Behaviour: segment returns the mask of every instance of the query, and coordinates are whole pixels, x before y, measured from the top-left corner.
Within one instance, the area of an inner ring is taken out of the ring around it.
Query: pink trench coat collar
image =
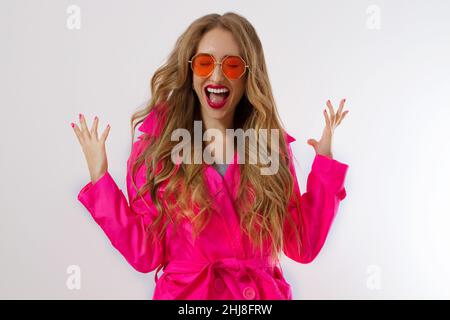
[[[124,195],[108,172],[94,184],[90,183],[86,184],[79,193],[78,198],[107,235],[113,245],[137,271],[146,273],[156,270],[155,275],[156,284],[153,299],[292,299],[291,286],[285,281],[279,262],[270,263],[267,249],[262,257],[258,255],[247,236],[240,230],[238,213],[235,209],[236,196],[240,177],[237,152],[223,177],[211,166],[207,166],[203,173],[208,189],[219,209],[214,212],[209,223],[195,241],[192,237],[192,229],[190,223],[184,222],[176,229],[169,225],[163,240],[154,242],[148,238],[145,228],[156,217],[158,213],[148,194],[141,199],[136,198],[136,189],[131,185],[130,172],[131,164],[144,149],[142,135],[134,144],[127,166],[127,187],[129,203]],[[302,251],[297,250],[299,243],[293,235],[292,225],[284,228],[284,244],[283,252],[292,259],[301,263],[309,263],[316,257],[323,245],[337,210],[340,201],[345,198],[346,192],[343,184],[348,166],[335,160],[316,154],[308,179],[307,191],[301,198],[302,213],[292,202],[287,208],[288,214],[293,218],[296,228],[301,231]],[[158,135],[165,120],[164,115],[156,117],[156,112],[152,111],[138,129],[148,135]],[[145,184],[145,166],[141,166],[136,174],[135,179],[138,188]],[[291,162],[290,169],[295,181],[294,192],[300,197],[300,191],[293,163]],[[296,140],[286,133],[286,137],[288,144]],[[158,272],[164,267],[163,275],[158,278]],[[292,151],[289,145],[289,156],[293,158]]]

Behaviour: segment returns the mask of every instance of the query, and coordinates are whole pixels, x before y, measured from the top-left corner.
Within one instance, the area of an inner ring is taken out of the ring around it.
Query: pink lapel
[[[138,128],[139,131],[146,133],[152,136],[157,136],[161,133],[162,127],[166,119],[166,111],[165,107],[167,107],[167,103],[161,104],[155,105]]]

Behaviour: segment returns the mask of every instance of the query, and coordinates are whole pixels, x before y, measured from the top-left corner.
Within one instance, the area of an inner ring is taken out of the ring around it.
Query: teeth
[[[225,93],[229,91],[228,89],[224,88],[219,89],[207,88],[207,91],[211,93]]]

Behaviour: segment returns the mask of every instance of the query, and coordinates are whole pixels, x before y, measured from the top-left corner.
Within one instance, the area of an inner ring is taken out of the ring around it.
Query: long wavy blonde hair
[[[171,141],[170,136],[175,129],[182,128],[189,130],[193,137],[194,120],[201,120],[199,100],[192,86],[193,75],[188,62],[195,53],[198,45],[204,34],[214,28],[222,28],[232,33],[242,50],[242,56],[251,69],[246,74],[245,92],[236,109],[234,121],[235,128],[250,129],[267,129],[269,142],[271,129],[276,129],[284,133],[273,96],[261,43],[256,31],[247,19],[233,12],[222,14],[208,14],[194,21],[178,39],[166,62],[156,71],[151,80],[151,97],[144,109],[133,114],[131,120],[133,142],[135,129],[154,108],[164,103],[166,121],[162,127],[161,133],[155,138],[145,137],[149,142],[132,166],[131,176],[134,184],[134,176],[139,167],[145,162],[146,166],[146,182],[138,191],[139,198],[148,191],[160,214],[148,227],[148,232],[156,232],[160,240],[163,236],[169,222],[176,224],[180,218],[188,218],[193,225],[194,236],[198,235],[207,224],[214,211],[214,203],[204,183],[202,172],[205,168],[205,164],[188,164],[182,163],[178,169],[171,159],[171,151],[177,142]],[[294,181],[289,169],[289,161],[287,145],[282,133],[279,137],[279,153],[280,157],[278,173],[274,175],[260,175],[261,164],[239,164],[240,178],[236,207],[239,213],[241,229],[262,252],[264,243],[268,244],[273,258],[277,257],[283,247],[283,228],[286,217],[293,223],[286,211],[293,192]],[[157,191],[163,182],[167,182],[164,197],[157,197]],[[247,158],[250,151],[247,145],[244,152]],[[173,201],[167,201],[168,195],[172,195]],[[174,211],[182,213],[174,217]],[[269,155],[273,151],[268,145]],[[157,168],[159,161],[163,165]]]

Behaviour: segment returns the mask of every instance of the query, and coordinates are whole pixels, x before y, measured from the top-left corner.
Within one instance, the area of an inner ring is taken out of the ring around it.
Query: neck
[[[220,131],[222,136],[222,141],[213,139],[213,141],[208,141],[207,144],[211,144],[211,147],[214,151],[214,158],[217,163],[226,163],[227,145],[232,150],[234,150],[233,139],[228,140],[226,134],[226,129],[234,129],[233,124],[233,115],[232,115],[226,119],[215,119],[211,118],[207,119],[203,118],[203,122],[204,124],[205,130],[211,129],[215,129]]]

